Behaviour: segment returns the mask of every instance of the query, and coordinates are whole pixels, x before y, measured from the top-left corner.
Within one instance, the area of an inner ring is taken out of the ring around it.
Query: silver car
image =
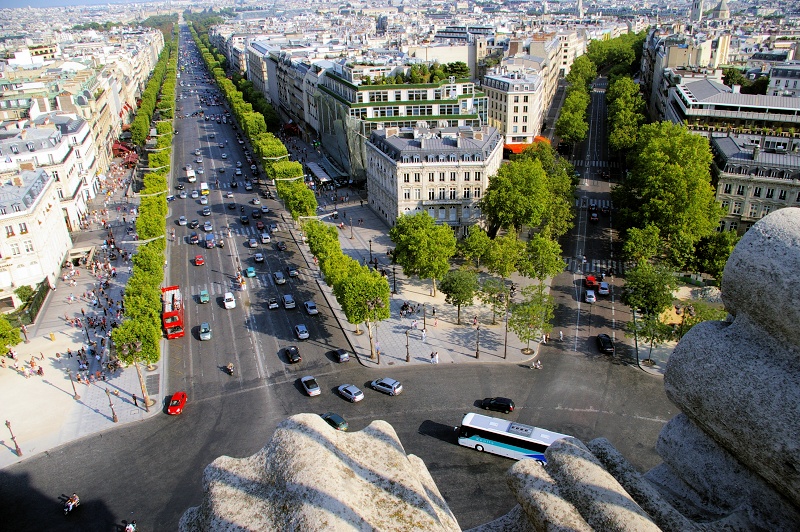
[[[337,392],[344,398],[354,403],[363,400],[364,396],[363,392],[359,388],[354,385],[348,384],[343,384],[337,388]]]
[[[391,396],[399,395],[403,389],[402,385],[399,381],[389,378],[382,378],[373,381],[370,383],[370,387],[377,391],[385,393]]]
[[[295,333],[298,339],[303,340],[308,339],[310,336],[308,330],[304,324],[299,324],[294,327]]]
[[[316,304],[312,301],[307,301],[303,303],[306,310],[309,315],[314,315],[318,314],[318,310]],[[278,273],[280,272],[275,272]]]
[[[316,380],[313,376],[305,376],[300,379],[302,385],[307,394],[311,397],[321,395],[321,390]]]

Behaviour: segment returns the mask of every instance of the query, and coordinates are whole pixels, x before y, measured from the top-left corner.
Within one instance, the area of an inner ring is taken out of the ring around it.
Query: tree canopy
[[[440,284],[440,289],[446,296],[446,302],[457,307],[457,324],[460,324],[460,312],[462,306],[471,306],[478,289],[478,281],[477,274],[473,271],[460,269],[450,271],[442,277]]]
[[[715,191],[711,184],[710,167],[712,158],[707,139],[690,133],[685,127],[667,122],[644,125],[640,130],[638,150],[629,156],[631,170],[619,186],[614,189],[613,196],[623,228],[654,226],[658,229],[663,245],[664,259],[677,268],[683,267],[691,257],[694,245],[703,237],[708,235],[716,229],[722,214],[721,208],[715,201]]]
[[[423,279],[432,279],[432,294],[436,295],[436,279],[441,279],[450,269],[449,260],[456,252],[456,240],[451,228],[446,225],[438,225],[434,219],[426,211],[417,214],[400,216],[395,225],[390,231],[390,237],[396,246],[392,258],[403,267],[403,271],[407,276],[416,275]]]

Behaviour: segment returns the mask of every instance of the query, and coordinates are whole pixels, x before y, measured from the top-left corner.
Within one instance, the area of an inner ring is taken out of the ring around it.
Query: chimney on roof
[[[21,187],[23,186],[23,181],[21,177],[17,175],[12,178],[12,183],[14,186]]]
[[[740,92],[741,86],[737,84],[734,84],[732,87],[732,93],[737,94],[741,93]]]

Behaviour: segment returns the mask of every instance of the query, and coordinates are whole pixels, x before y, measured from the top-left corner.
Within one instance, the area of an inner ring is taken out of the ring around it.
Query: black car
[[[250,221],[248,216],[244,215],[242,215],[241,217],[240,215],[240,220],[241,224],[245,225],[249,225]]]
[[[199,241],[199,236],[197,232],[192,232],[189,237],[189,240],[190,244],[197,244]]]
[[[232,202],[228,204],[228,209],[231,210],[235,210],[236,208],[237,207],[235,202]]]
[[[261,218],[261,211],[260,209],[256,209],[252,211],[252,217],[255,219]]]
[[[297,277],[299,274],[297,268],[291,265],[288,265],[286,269],[287,269],[287,272],[290,277]]]
[[[196,219],[194,219],[189,222],[189,227],[193,229],[199,227],[199,221]]]
[[[613,342],[609,335],[605,334],[597,335],[596,340],[597,346],[600,352],[607,354],[613,355],[615,352],[615,347]]]
[[[178,190],[183,190],[185,189],[185,185],[182,183],[178,183],[175,188]]]
[[[486,398],[481,402],[481,406],[483,409],[490,410],[507,414],[513,411],[515,407],[513,400],[501,397],[495,397],[493,398]]]
[[[286,356],[290,363],[297,363],[302,360],[297,347],[295,346],[290,346],[285,349]]]
[[[276,249],[280,251],[286,251],[287,249],[285,242],[281,241],[280,241],[276,243]]]
[[[238,186],[238,182],[232,180],[230,184],[231,188],[237,188]]]

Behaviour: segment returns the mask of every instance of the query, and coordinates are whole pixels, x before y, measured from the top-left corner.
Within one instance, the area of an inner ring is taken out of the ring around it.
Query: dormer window
[[[19,153],[18,148],[16,145],[11,145],[10,148],[12,152],[12,153],[17,154]]]
[[[34,151],[35,149],[34,143],[30,142],[26,144],[26,145],[29,151]]]

